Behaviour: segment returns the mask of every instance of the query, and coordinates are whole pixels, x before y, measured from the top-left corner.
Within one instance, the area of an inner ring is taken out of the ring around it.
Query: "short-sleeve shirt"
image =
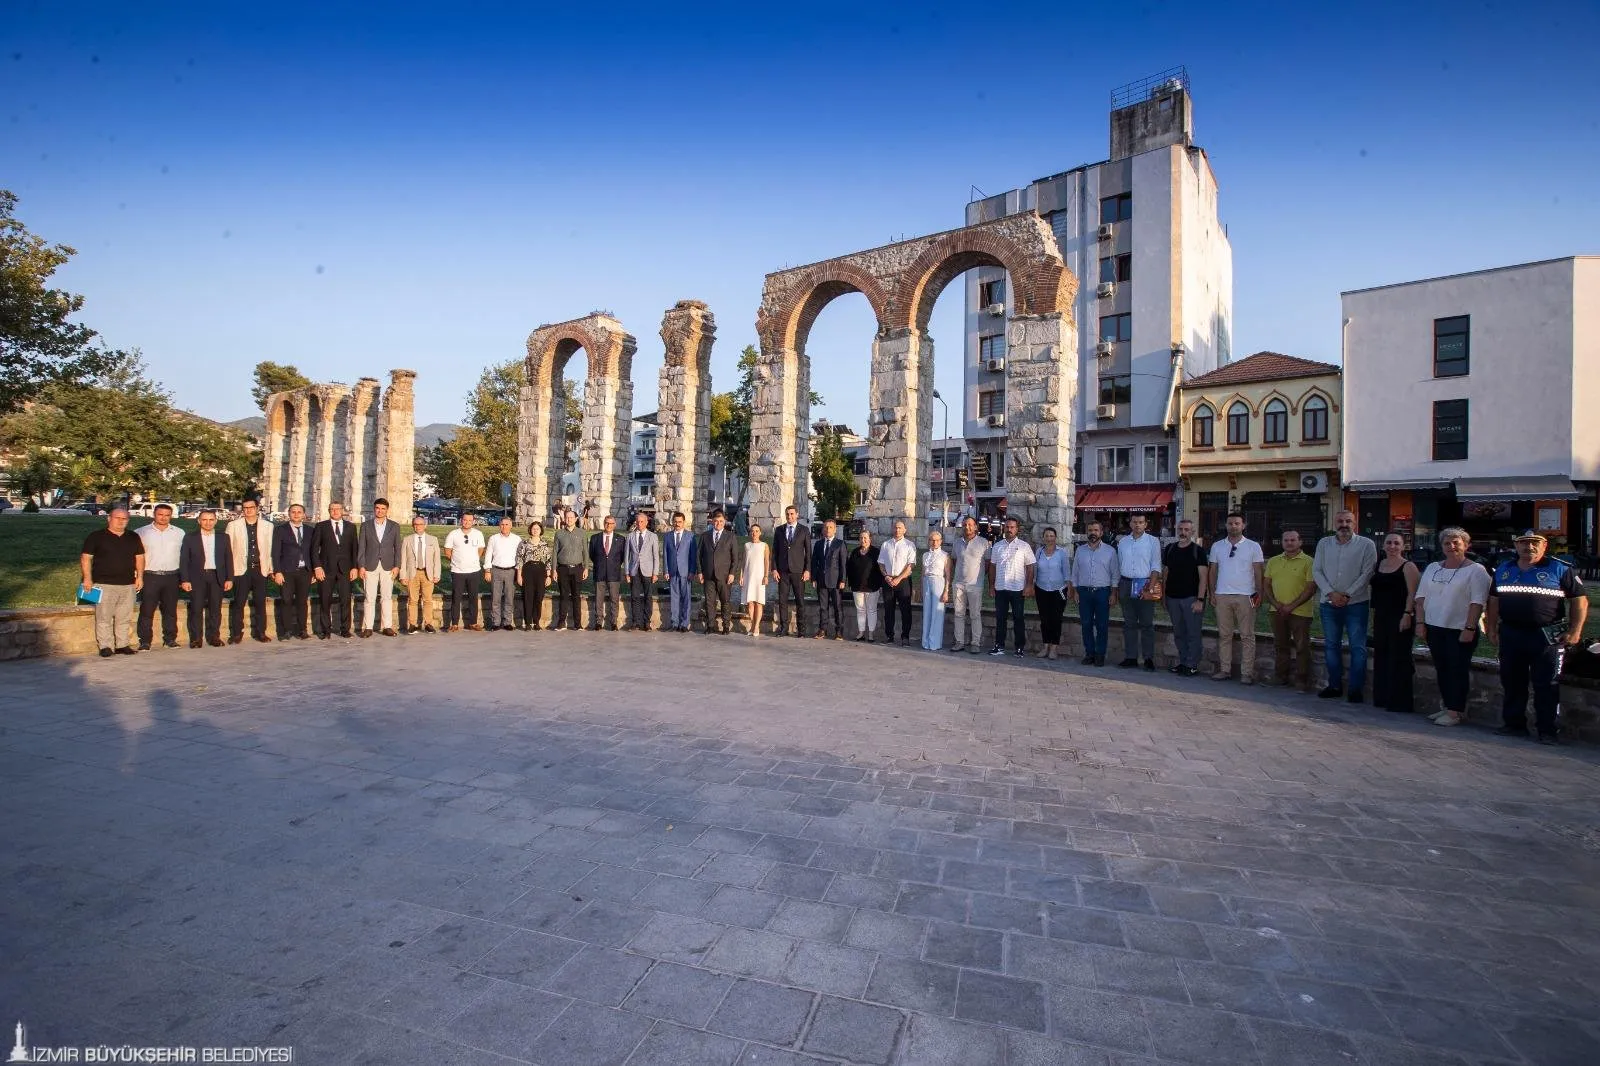
[[[987,538],[976,535],[969,541],[959,536],[952,545],[952,553],[955,559],[954,582],[961,585],[981,585],[984,579],[985,567],[991,543]]]
[[[458,528],[453,530],[447,535],[444,546],[445,550],[449,556],[451,571],[457,573],[467,573],[481,569],[482,564],[479,553],[485,546],[485,541],[481,532],[476,528],[469,530]]]
[[[1515,559],[1501,563],[1494,572],[1490,594],[1498,598],[1498,612],[1501,623],[1516,628],[1537,628],[1563,622],[1566,617],[1566,599],[1582,597],[1587,593],[1575,569],[1566,563],[1547,556],[1531,569],[1523,570]]]
[[[1253,596],[1258,594],[1253,567],[1265,561],[1260,545],[1248,538],[1241,538],[1236,545],[1225,537],[1213,543],[1210,550],[1209,561],[1214,573],[1215,592],[1219,595],[1238,595]]]
[[[1265,579],[1271,589],[1273,601],[1280,605],[1292,603],[1301,596],[1308,586],[1314,584],[1312,573],[1313,557],[1302,551],[1292,558],[1286,554],[1278,554],[1265,563]],[[1317,600],[1314,595],[1293,609],[1291,613],[1295,616],[1309,618],[1313,616],[1313,603]]]
[[[144,543],[136,533],[126,530],[120,535],[111,532],[108,527],[91,532],[83,542],[82,553],[91,556],[91,579],[94,584],[117,585],[133,585],[136,574],[136,559],[144,554]]]
[[[1208,564],[1206,550],[1192,540],[1188,545],[1170,544],[1163,551],[1162,562],[1167,571],[1165,596],[1180,599],[1197,597],[1200,593],[1199,568]]]
[[[1034,551],[1036,569],[1035,578],[1035,588],[1041,591],[1050,592],[1064,590],[1069,582],[1070,552],[1065,545],[1058,543],[1053,552],[1046,552],[1042,547]]]
[[[1024,591],[1027,584],[1026,567],[1037,563],[1032,547],[1020,538],[1012,540],[1002,539],[994,543],[990,551],[991,561],[995,568],[994,591]]]
[[[145,548],[147,571],[174,572],[179,569],[182,543],[186,534],[182,528],[170,524],[163,530],[151,523],[136,531]]]
[[[512,568],[516,566],[518,551],[522,538],[514,533],[504,533],[497,532],[488,537],[487,548],[483,566],[493,568]],[[454,569],[454,560],[451,565]]]
[[[881,545],[879,551],[879,564],[886,577],[896,577],[915,563],[917,555],[916,547],[910,537],[899,539],[890,538]]]
[[[1423,600],[1423,616],[1420,620],[1426,625],[1448,629],[1466,629],[1471,605],[1486,605],[1492,581],[1488,571],[1478,563],[1468,562],[1457,568],[1447,568],[1436,562],[1428,565],[1419,582],[1415,598]]]

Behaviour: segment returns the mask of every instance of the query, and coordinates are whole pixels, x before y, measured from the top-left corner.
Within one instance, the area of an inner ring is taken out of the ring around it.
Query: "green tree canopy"
[[[269,397],[275,393],[300,389],[314,383],[292,364],[281,364],[271,361],[262,361],[254,366],[252,396],[257,406],[264,410]]]
[[[747,345],[741,352],[737,365],[739,377],[734,391],[713,394],[709,429],[711,450],[722,462],[726,470],[739,477],[742,486],[738,503],[742,504],[748,481],[756,369],[760,355],[754,345]],[[809,403],[812,408],[824,406],[825,400],[813,389],[809,394]]]
[[[69,319],[83,307],[84,297],[48,287],[50,276],[77,252],[64,244],[51,245],[31,232],[15,217],[16,195],[0,189],[0,415],[14,411],[52,385],[86,381],[114,366],[124,355],[96,342],[97,332]]]
[[[419,470],[432,481],[438,494],[474,505],[500,502],[500,485],[505,482],[515,483],[517,475],[517,429],[520,392],[524,379],[524,360],[515,359],[485,369],[466,401],[465,420],[453,439],[423,450],[417,460]]]
[[[818,433],[813,437],[810,471],[818,520],[849,518],[853,515],[857,492],[852,461],[842,452],[842,438],[839,429],[821,422]]]

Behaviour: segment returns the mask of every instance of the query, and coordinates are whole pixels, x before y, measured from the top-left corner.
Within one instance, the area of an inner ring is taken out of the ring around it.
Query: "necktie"
[[[611,540],[611,536],[607,534],[604,540],[604,551],[609,556]]]
[[[333,522],[333,531],[336,543],[337,546],[340,542],[341,528],[342,524],[341,522]]]
[[[301,527],[297,526],[293,527],[295,540],[296,540],[297,548],[301,543]]]

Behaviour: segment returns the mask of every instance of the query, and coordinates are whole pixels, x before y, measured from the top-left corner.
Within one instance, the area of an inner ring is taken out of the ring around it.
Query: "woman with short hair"
[[[544,603],[549,579],[554,568],[553,546],[544,540],[544,524],[535,519],[527,527],[528,536],[522,539],[517,550],[518,583],[522,591],[523,620],[522,625],[523,630],[540,630]]]
[[[1439,543],[1445,558],[1429,565],[1420,578],[1415,596],[1415,617],[1424,625],[1428,647],[1433,659],[1442,706],[1430,719],[1439,726],[1456,726],[1464,723],[1470,687],[1471,662],[1480,636],[1480,622],[1491,587],[1491,576],[1483,566],[1466,558],[1472,537],[1463,529],[1452,525],[1439,532]]]

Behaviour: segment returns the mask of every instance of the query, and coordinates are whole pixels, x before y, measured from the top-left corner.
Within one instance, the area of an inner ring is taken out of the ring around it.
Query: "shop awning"
[[[1096,486],[1081,488],[1077,492],[1075,507],[1079,511],[1124,512],[1141,512],[1163,510],[1169,506],[1173,497],[1173,489],[1169,487],[1146,485],[1142,486]]]
[[[1413,480],[1409,481],[1346,481],[1341,487],[1347,491],[1359,494],[1384,494],[1395,492],[1437,490],[1444,490],[1451,487],[1451,482],[1447,480]]]
[[[1568,477],[1557,475],[1522,476],[1457,479],[1454,483],[1457,500],[1463,501],[1480,502],[1503,501],[1563,500],[1578,499],[1583,495]]]

